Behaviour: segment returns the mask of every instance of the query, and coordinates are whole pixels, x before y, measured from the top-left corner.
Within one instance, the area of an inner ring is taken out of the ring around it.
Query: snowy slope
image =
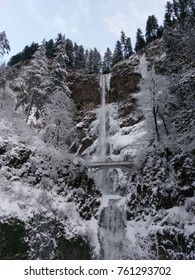
[[[72,158],[68,155],[63,155],[61,151],[58,151],[51,147],[49,147],[41,140],[41,134],[36,133],[33,129],[26,125],[22,112],[14,111],[15,103],[15,99],[13,93],[7,87],[5,100],[1,98],[0,123],[0,224],[8,223],[12,224],[13,219],[24,222],[26,230],[32,232],[33,240],[30,236],[26,237],[30,246],[28,258],[41,258],[34,251],[34,247],[42,234],[40,231],[38,224],[34,224],[35,217],[40,217],[40,223],[42,219],[45,224],[57,221],[62,229],[62,233],[67,240],[73,238],[82,237],[88,240],[92,249],[98,254],[98,246],[96,230],[97,226],[93,226],[98,222],[93,217],[87,221],[81,218],[78,202],[74,202],[72,198],[75,195],[74,186],[72,190],[67,180],[72,179],[72,185],[77,175],[78,169],[71,164]],[[51,238],[51,233],[49,227],[45,233],[44,241]],[[48,254],[47,258],[52,258],[54,250],[56,245],[52,248]],[[83,185],[80,186],[81,193],[86,193],[82,189]],[[88,204],[91,199],[88,197]]]

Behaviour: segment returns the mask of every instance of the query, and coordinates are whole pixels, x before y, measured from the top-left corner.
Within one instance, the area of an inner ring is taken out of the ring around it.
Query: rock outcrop
[[[129,94],[130,93],[134,93],[138,91],[139,90],[139,86],[138,85],[140,81],[141,77],[138,67],[139,63],[139,56],[137,55],[132,55],[130,58],[117,64],[113,67],[111,78],[111,83],[110,85],[111,89],[111,93],[109,94],[108,101],[109,103],[114,102],[121,101],[127,98]]]
[[[99,90],[100,92],[99,85],[99,79],[100,79],[99,75],[95,74],[86,74],[81,72],[77,72],[73,71],[74,72],[70,72],[67,79],[68,85],[72,93],[71,97],[74,101],[77,107],[77,110],[85,109],[87,110],[95,108],[101,101],[100,102],[100,97]]]

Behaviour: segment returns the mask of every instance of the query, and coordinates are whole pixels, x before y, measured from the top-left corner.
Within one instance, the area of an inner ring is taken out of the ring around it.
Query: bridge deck
[[[132,162],[118,161],[113,161],[111,162],[90,162],[86,163],[86,166],[89,168],[124,168],[129,169],[133,167],[133,163]]]

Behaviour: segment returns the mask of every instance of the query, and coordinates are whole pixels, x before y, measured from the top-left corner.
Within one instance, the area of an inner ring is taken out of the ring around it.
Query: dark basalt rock
[[[112,75],[111,78],[111,83],[110,85],[111,89],[111,93],[109,94],[108,101],[109,103],[123,100],[129,97],[129,94],[132,93],[138,92],[139,88],[138,84],[139,84],[141,78],[141,74],[133,72],[131,71],[133,70],[129,69],[129,65],[123,64],[122,65],[116,66],[113,69]]]
[[[24,223],[17,219],[13,218],[9,220],[4,222],[0,221],[0,259],[3,260],[24,260],[28,259],[28,252],[29,248],[28,245],[25,240],[25,235],[26,237],[27,232],[25,228]]]
[[[94,107],[101,103],[100,99],[99,84],[99,75],[95,74],[89,74],[78,72],[70,72],[67,79],[68,84],[71,91],[71,96],[75,103],[79,111],[89,104],[91,104],[91,108],[96,108]]]
[[[0,145],[0,155],[2,155],[6,152],[7,148],[7,144],[5,142],[1,142]]]
[[[23,164],[27,162],[31,153],[31,151],[26,148],[22,147],[18,147],[18,148],[15,153],[16,154],[11,155],[10,158],[8,156],[8,161],[7,165],[10,167],[20,168]]]
[[[87,241],[83,240],[83,238],[79,236],[68,240],[62,237],[59,238],[57,242],[56,257],[56,259],[61,260],[88,260],[92,259],[91,250],[91,249]]]

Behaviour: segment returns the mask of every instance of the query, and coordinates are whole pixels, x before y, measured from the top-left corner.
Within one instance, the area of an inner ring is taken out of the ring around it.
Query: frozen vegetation
[[[0,141],[0,151],[1,157],[0,166],[1,170],[0,177],[0,225],[2,237],[7,234],[4,238],[10,238],[10,231],[15,230],[15,240],[10,244],[1,245],[2,258],[10,258],[9,253],[5,248],[10,246],[12,254],[17,254],[12,258],[48,259],[62,258],[74,258],[79,253],[74,250],[74,246],[83,247],[83,254],[78,258],[91,258],[88,242],[93,249],[96,243],[96,227],[97,221],[91,217],[92,209],[98,201],[99,192],[85,174],[84,169],[74,166],[71,154],[65,154],[51,146],[48,146],[41,138],[41,134],[37,133],[33,129],[26,125],[22,112],[14,110],[16,101],[14,95],[10,89],[6,88],[5,99],[1,94],[0,128],[1,132]],[[91,185],[97,195],[89,197],[89,193],[94,191],[86,191]],[[15,246],[15,242],[23,243],[24,252]],[[80,216],[78,208],[82,211],[82,215],[85,219]],[[88,205],[89,209],[83,210]],[[64,245],[64,249],[59,247]]]

